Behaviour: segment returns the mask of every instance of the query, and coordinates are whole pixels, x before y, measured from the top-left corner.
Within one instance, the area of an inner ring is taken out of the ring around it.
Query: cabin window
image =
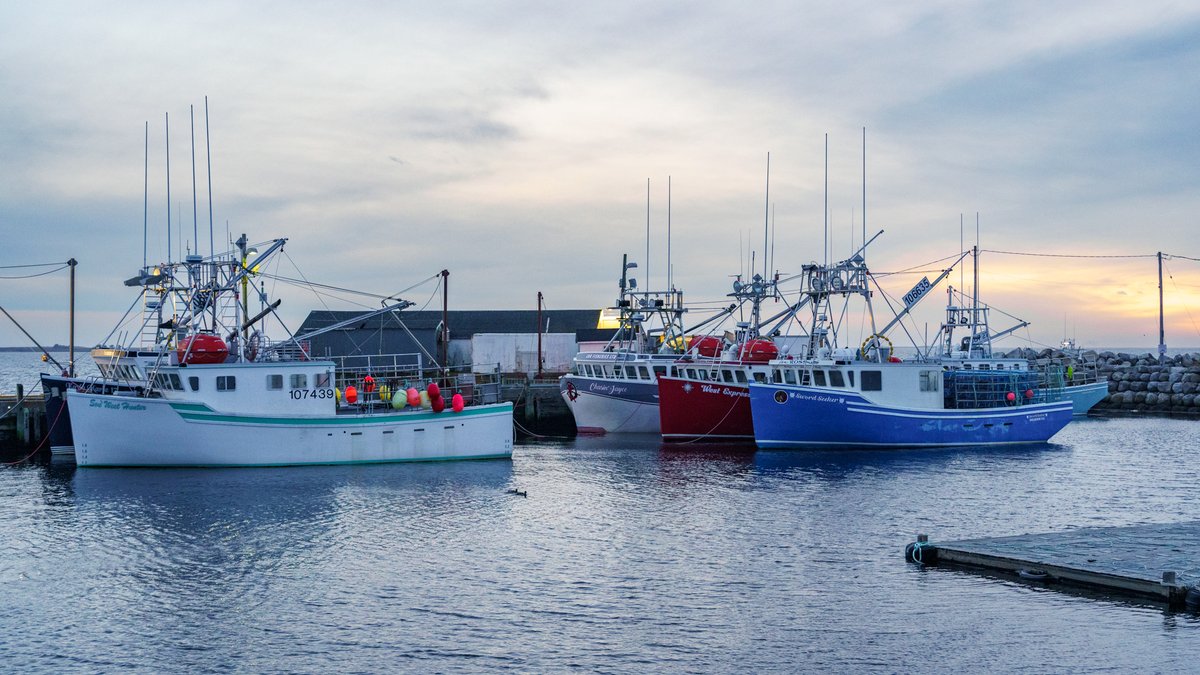
[[[852,388],[855,386],[855,375],[854,371],[847,371],[846,375],[849,387]]]
[[[838,370],[831,370],[829,373],[829,382],[831,387],[845,388],[845,383],[843,373]]]
[[[181,378],[178,374],[174,373],[170,373],[169,375],[172,387],[174,390],[181,391],[184,389]]]
[[[981,364],[980,363],[979,370],[990,370],[990,365],[988,364]]]
[[[650,375],[649,371],[646,366],[639,366],[638,368],[640,375],[641,379],[648,380],[653,379]]]
[[[824,387],[826,386],[826,381],[825,372],[821,370],[813,370],[813,380],[815,386]]]
[[[216,385],[217,391],[234,391],[236,388],[236,376],[218,376],[216,379]]]
[[[199,383],[200,385],[199,377],[195,376],[189,376],[188,381],[191,391],[195,392],[199,390]]]
[[[754,378],[755,382],[762,383],[766,383],[767,378],[765,373],[761,372],[754,372]]]
[[[698,379],[696,373],[695,369],[691,368],[687,368],[685,372],[686,372],[686,377],[693,380]]]
[[[740,383],[747,383],[747,379],[746,375],[744,371],[738,370],[740,371],[735,371],[736,381]]]
[[[142,379],[142,376],[137,366],[128,366],[129,370],[131,379],[136,380]]]
[[[797,382],[794,369],[787,369],[783,371],[784,380],[788,384],[796,384]]]
[[[302,373],[300,374],[291,374],[289,378],[289,384],[291,389],[302,389],[307,388],[307,375]]]
[[[656,379],[658,377],[666,374],[667,370],[665,366],[653,366],[652,370],[653,370]]]
[[[861,371],[861,385],[862,391],[882,391],[882,386],[881,371],[867,370]]]
[[[267,375],[267,390],[281,390],[283,387],[283,376],[280,374]]]
[[[318,373],[314,375],[314,386],[318,388],[325,388],[329,387],[330,381],[330,373],[326,372],[324,373]]]
[[[995,369],[998,370],[1003,370],[1005,369],[1005,365],[1001,363],[1002,364],[996,364]]]
[[[735,378],[734,377],[732,371],[726,369],[722,370],[723,380],[726,382],[733,382]]]
[[[941,379],[939,371],[928,370],[924,370],[920,372],[920,390],[924,392],[934,392],[939,391],[939,384]]]
[[[782,372],[778,369],[772,370],[772,381],[775,383],[782,383]]]
[[[625,365],[625,372],[627,379],[633,380],[638,379],[637,367],[630,365]]]

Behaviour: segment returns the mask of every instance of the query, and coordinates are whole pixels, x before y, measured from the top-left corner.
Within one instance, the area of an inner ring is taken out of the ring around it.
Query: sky
[[[42,343],[67,342],[67,272],[14,279],[53,268],[5,268],[77,258],[77,343],[91,345],[106,337],[135,297],[120,283],[142,267],[144,203],[151,263],[165,259],[168,211],[175,245],[194,249],[189,105],[195,107],[197,228],[200,254],[209,254],[207,158],[211,157],[212,218],[218,251],[244,231],[252,241],[290,239],[275,273],[388,295],[449,269],[452,309],[533,309],[540,290],[549,309],[599,308],[614,302],[623,253],[636,262],[640,288],[666,286],[669,211],[672,280],[690,302],[720,301],[751,255],[760,270],[767,245],[770,270],[794,275],[806,262],[845,258],[862,241],[865,127],[866,225],[870,266],[881,275],[881,287],[895,299],[938,265],[929,264],[975,244],[977,215],[981,300],[1032,325],[1001,344],[1005,347],[1055,345],[1067,335],[1084,345],[1152,348],[1158,341],[1157,251],[1165,252],[1164,300],[1167,346],[1200,346],[1200,261],[1200,201],[1200,4],[1193,2],[701,2],[300,2],[60,2],[0,3],[0,303]],[[356,307],[289,287],[280,289],[284,322],[296,327],[310,309]],[[944,284],[914,314],[911,330],[935,332],[942,312]],[[419,306],[440,301],[427,283],[403,294]],[[164,114],[170,116],[171,200],[167,200]],[[28,342],[0,316],[0,346]],[[970,266],[945,283],[972,288]],[[1011,253],[1147,257],[1036,257]],[[205,154],[205,96],[212,154]]]

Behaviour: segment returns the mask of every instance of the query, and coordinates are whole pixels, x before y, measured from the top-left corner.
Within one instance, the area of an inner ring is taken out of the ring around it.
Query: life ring
[[[879,341],[886,342],[889,352],[894,351],[894,346],[890,339],[884,335],[880,334],[873,334],[864,340],[860,348],[860,357],[864,360],[870,360],[867,355],[869,349],[874,349],[876,353],[876,359],[878,362],[880,356],[879,351],[880,346]]]

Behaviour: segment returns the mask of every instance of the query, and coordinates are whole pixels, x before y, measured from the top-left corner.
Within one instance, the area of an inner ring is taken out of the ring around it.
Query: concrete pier
[[[1004,356],[1028,359],[1039,364],[1054,363],[1062,365],[1069,373],[1068,384],[1082,384],[1099,381],[1107,381],[1109,394],[1092,409],[1091,414],[1106,415],[1145,414],[1200,418],[1200,354],[1183,354],[1167,357],[1161,364],[1156,354],[1138,353],[1085,351],[1078,354],[1069,354],[1059,350],[1045,349],[1039,352],[1031,349],[1016,349]]]
[[[999,572],[1010,572],[1032,582],[1086,589],[1107,594],[1153,600],[1177,608],[1200,606],[1200,521],[1176,524],[1077,529],[1064,532],[931,543],[919,540],[905,551],[909,561],[930,565],[949,565]]]

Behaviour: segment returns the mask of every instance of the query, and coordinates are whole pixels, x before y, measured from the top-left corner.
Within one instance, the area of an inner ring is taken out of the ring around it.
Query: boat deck
[[[1200,521],[1184,523],[1122,527],[1077,529],[1063,532],[916,544],[922,550],[916,554],[928,564],[949,564],[1002,572],[1015,572],[1024,578],[1041,582],[1058,583],[1116,594],[1140,596],[1178,607],[1190,606],[1200,600]]]

